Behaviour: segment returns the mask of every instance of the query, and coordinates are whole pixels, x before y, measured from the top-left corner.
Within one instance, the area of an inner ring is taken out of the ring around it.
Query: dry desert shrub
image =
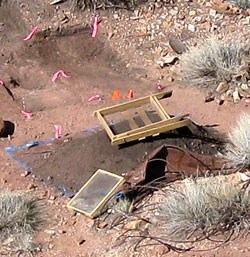
[[[229,138],[231,142],[227,144],[226,148],[226,152],[224,156],[228,161],[230,165],[234,166],[235,167],[250,167],[250,114],[244,113],[240,116],[240,117],[236,125],[229,134]]]
[[[109,8],[119,8],[132,9],[138,5],[144,2],[147,2],[147,0],[72,0],[72,4],[71,5],[72,9],[77,10],[83,10],[88,9],[93,10]]]
[[[233,232],[238,232],[240,231],[249,232],[250,228],[250,189],[243,190],[241,185],[234,182],[231,179],[227,180],[225,178],[213,177],[194,180],[189,180],[184,183],[182,188],[175,190],[167,190],[159,212],[158,223],[164,230],[164,235],[169,241],[182,240],[190,240],[208,238],[214,235],[223,234],[228,231]]]
[[[180,58],[181,71],[181,75],[183,79],[191,85],[200,87],[201,88],[216,87],[219,82],[229,82],[233,80],[238,75],[242,73],[242,67],[245,62],[245,56],[244,52],[245,46],[244,44],[236,40],[232,40],[228,42],[213,37],[203,42],[201,46],[190,47],[188,51]]]
[[[250,8],[250,0],[226,0],[236,6],[241,7],[239,8],[245,9]]]
[[[0,254],[7,252],[8,256],[12,253],[25,253],[32,252],[35,248],[33,238],[36,232],[43,228],[48,222],[48,215],[46,210],[45,203],[41,200],[32,197],[26,193],[17,191],[13,192],[6,190],[1,192],[0,193]]]

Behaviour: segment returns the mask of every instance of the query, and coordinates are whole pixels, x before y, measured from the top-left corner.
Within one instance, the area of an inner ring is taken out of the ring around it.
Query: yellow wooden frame
[[[94,112],[95,117],[97,117],[102,125],[106,131],[111,140],[111,145],[119,145],[128,142],[136,140],[141,140],[149,136],[155,136],[161,133],[172,130],[189,125],[190,120],[185,118],[190,115],[186,114],[177,116],[171,118],[169,114],[165,110],[161,104],[159,100],[172,96],[172,91],[168,91],[155,94],[137,99],[124,103],[101,109]],[[118,134],[114,134],[105,118],[105,116],[115,113],[122,112],[126,115],[125,120],[126,118],[129,122],[131,130]],[[150,119],[145,117],[146,113],[143,113],[142,106],[145,104],[151,104],[156,109],[157,113],[161,119],[161,121],[149,123]],[[132,108],[136,108],[141,118],[146,125],[142,127],[136,127],[136,124],[132,116],[129,120],[129,114],[124,112]]]
[[[94,218],[100,215],[106,204],[109,200],[119,189],[125,182],[125,180],[123,177],[101,169],[98,169],[95,173],[84,185],[78,192],[69,202],[67,205],[67,207],[76,211],[82,213],[91,218]],[[97,206],[91,212],[85,211],[87,210],[80,209],[74,206],[74,201],[81,197],[82,192],[86,189],[93,180],[100,174],[105,174],[109,176],[110,178],[113,177],[118,179],[117,183],[116,184],[115,183],[113,187],[109,192],[109,193],[104,196],[103,199],[101,199]]]

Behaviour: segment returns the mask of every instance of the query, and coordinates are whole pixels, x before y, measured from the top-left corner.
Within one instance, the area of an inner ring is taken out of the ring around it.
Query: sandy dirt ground
[[[245,112],[249,113],[250,104],[243,101],[237,103],[229,102],[219,105],[215,102],[204,103],[206,92],[193,87],[180,85],[172,67],[160,68],[155,64],[157,53],[147,48],[148,44],[143,44],[139,37],[134,38],[118,36],[128,25],[131,29],[135,24],[143,30],[144,23],[137,19],[128,20],[131,14],[124,11],[120,13],[108,12],[101,13],[102,22],[96,38],[91,37],[89,23],[91,19],[91,13],[75,14],[62,12],[69,9],[68,3],[59,6],[50,6],[49,1],[41,0],[33,2],[25,1],[0,1],[0,15],[1,31],[0,78],[4,81],[7,88],[13,93],[12,97],[3,85],[0,89],[0,114],[3,120],[11,122],[15,127],[11,136],[0,139],[0,182],[2,188],[29,190],[34,194],[46,200],[51,217],[51,222],[46,229],[36,237],[41,246],[38,256],[78,257],[83,256],[206,256],[249,256],[250,247],[248,239],[238,239],[213,250],[207,251],[193,251],[179,254],[165,251],[160,248],[145,247],[141,252],[137,253],[127,246],[115,248],[115,241],[121,233],[120,229],[104,230],[96,230],[93,226],[94,222],[82,215],[77,214],[67,209],[68,198],[63,197],[61,193],[30,175],[24,176],[25,170],[11,159],[6,153],[4,149],[9,146],[17,146],[31,141],[44,140],[54,137],[55,130],[53,125],[58,124],[62,126],[62,134],[73,134],[87,128],[99,125],[98,121],[93,115],[94,110],[122,102],[128,101],[126,97],[128,90],[133,89],[137,98],[156,92],[156,85],[159,80],[169,89],[173,90],[173,96],[163,103],[168,112],[174,115],[189,113],[192,119],[201,124],[208,125],[216,125],[217,130],[226,134],[234,125],[240,113]],[[246,19],[247,14],[233,15],[223,15],[222,22],[235,25],[235,21]],[[31,31],[34,26],[38,26],[40,31],[31,41],[23,41],[24,37]],[[57,79],[54,83],[51,79],[53,74],[62,68],[70,77]],[[160,15],[165,15],[164,10],[157,10],[157,14],[138,14],[148,16],[146,25],[150,24],[150,19],[156,18]],[[122,97],[119,101],[113,101],[111,96],[114,90],[120,90]],[[89,97],[98,93],[103,99],[89,102]],[[30,120],[22,115],[22,110],[34,113]],[[209,1],[198,2],[200,8],[209,8]],[[69,20],[68,25],[61,24],[66,15]],[[249,23],[242,29],[249,32]],[[68,164],[68,173],[75,173]],[[139,47],[133,44],[134,40],[138,40]],[[198,32],[192,38],[200,36]],[[210,21],[211,25],[213,21],[212,15]],[[82,163],[83,170],[86,164]],[[72,164],[77,160],[72,159]],[[196,7],[191,4],[192,9]],[[164,38],[159,41],[163,42]]]

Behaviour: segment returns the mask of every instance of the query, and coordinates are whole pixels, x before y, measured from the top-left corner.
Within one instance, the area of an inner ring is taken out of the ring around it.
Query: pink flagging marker
[[[245,101],[246,103],[250,103],[250,98],[246,98]]]
[[[58,139],[61,137],[62,130],[60,125],[54,125],[55,129],[55,138]]]
[[[0,79],[0,84],[3,85],[5,84],[3,80]]]
[[[61,70],[57,71],[57,72],[53,74],[52,79],[53,82],[55,82],[58,78],[60,76],[67,78],[71,77],[69,76],[71,75],[67,75],[63,70]]]
[[[30,34],[26,36],[23,40],[26,41],[31,40],[35,34],[39,31],[38,27],[36,27],[38,26],[34,27]]]
[[[161,91],[166,88],[165,87],[164,85],[163,85],[159,82],[158,81],[157,85],[156,85],[158,90]]]
[[[98,16],[96,16],[94,17],[93,28],[92,33],[92,37],[96,37],[98,30],[98,25],[99,21],[98,20]]]
[[[94,95],[90,97],[89,96],[88,102],[89,102],[96,100],[100,100],[98,101],[102,100],[101,96],[97,94],[95,95]]]
[[[32,117],[34,115],[30,112],[27,112],[23,110],[21,112],[29,121]]]

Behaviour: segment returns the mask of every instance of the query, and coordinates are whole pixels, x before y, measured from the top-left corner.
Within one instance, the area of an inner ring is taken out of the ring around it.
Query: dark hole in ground
[[[15,124],[10,121],[4,121],[4,126],[5,128],[3,134],[0,136],[5,138],[7,138],[5,137],[12,136],[14,134],[15,128]]]
[[[192,134],[188,129],[184,129],[164,134],[154,138],[149,138],[143,141],[135,142],[120,147],[116,146],[111,146],[110,140],[104,130],[100,129],[91,131],[79,133],[46,145],[39,145],[29,149],[21,150],[16,153],[17,158],[28,164],[33,174],[45,181],[48,181],[57,186],[64,186],[67,190],[71,190],[75,192],[80,189],[83,185],[93,174],[98,169],[103,169],[121,175],[126,172],[133,170],[143,163],[151,152],[158,147],[164,144],[170,144],[185,148],[197,153],[206,154],[216,154],[217,150],[223,148],[222,142],[213,138],[208,130],[204,129],[198,130],[197,134]]]

